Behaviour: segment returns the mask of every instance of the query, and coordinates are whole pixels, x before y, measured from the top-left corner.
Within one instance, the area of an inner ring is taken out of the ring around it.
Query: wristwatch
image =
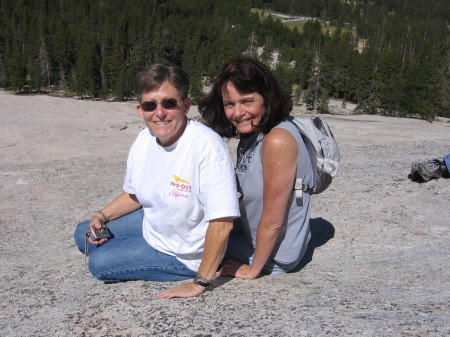
[[[209,286],[212,281],[204,278],[203,278],[198,272],[194,278],[193,282],[194,284],[199,285],[206,288],[207,287]]]

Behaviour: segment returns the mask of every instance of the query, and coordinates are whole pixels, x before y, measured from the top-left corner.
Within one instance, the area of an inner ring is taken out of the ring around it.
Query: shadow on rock
[[[315,249],[325,244],[334,237],[335,230],[332,224],[323,218],[319,217],[320,218],[310,219],[311,237],[306,252],[304,256],[298,265],[292,270],[289,272],[297,272],[304,268],[307,264],[311,262]]]
[[[415,173],[414,174],[410,173],[409,175],[408,173],[408,178],[413,182],[415,182],[421,184],[428,182],[429,181],[426,181],[422,178],[421,178],[419,174]],[[450,177],[450,175],[446,174],[443,174],[442,177],[431,178],[430,180],[441,179],[449,179]]]
[[[408,173],[408,178],[413,182],[420,183],[424,183],[425,181],[417,174],[410,173],[409,175]]]

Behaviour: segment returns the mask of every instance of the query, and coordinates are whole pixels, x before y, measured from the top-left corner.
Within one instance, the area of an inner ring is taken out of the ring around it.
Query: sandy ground
[[[419,120],[375,116],[333,115],[326,116],[339,143],[342,155],[341,171],[329,189],[315,198],[311,223],[313,237],[304,267],[299,271],[281,276],[266,276],[253,281],[227,278],[216,279],[212,290],[195,299],[156,300],[155,294],[178,282],[164,283],[139,281],[108,285],[94,279],[85,269],[83,256],[74,245],[72,234],[76,224],[107,203],[120,192],[128,149],[143,124],[137,116],[134,103],[108,103],[38,96],[16,96],[0,91],[0,218],[1,286],[0,336],[448,336],[450,332],[450,179],[440,179],[420,184],[408,178],[411,162],[417,159],[438,157],[450,152],[450,123],[444,119],[431,123]],[[228,146],[233,150],[236,141],[231,141]]]

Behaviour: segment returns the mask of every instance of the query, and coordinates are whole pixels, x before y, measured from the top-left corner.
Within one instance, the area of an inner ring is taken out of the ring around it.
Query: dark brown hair
[[[276,79],[268,67],[256,59],[249,57],[239,57],[224,65],[214,80],[213,89],[199,102],[199,111],[206,122],[206,124],[223,137],[231,137],[237,134],[235,127],[228,121],[224,112],[222,90],[230,81],[240,93],[245,94],[256,92],[264,98],[264,104],[266,112],[259,125],[263,133],[266,134],[274,127],[282,121],[287,118],[292,108],[292,99],[285,93],[281,89]]]
[[[134,92],[140,103],[143,94],[158,89],[166,80],[174,87],[175,87],[182,99],[188,98],[190,84],[189,75],[177,65],[169,63],[165,64],[161,63],[155,63],[144,69],[137,74],[134,81]]]

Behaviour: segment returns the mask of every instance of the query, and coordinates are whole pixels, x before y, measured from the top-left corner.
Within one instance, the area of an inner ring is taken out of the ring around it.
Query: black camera
[[[113,236],[109,229],[105,226],[99,229],[89,226],[87,233],[86,231],[86,236],[90,238],[91,238],[92,241],[98,241],[103,238],[111,239]]]

